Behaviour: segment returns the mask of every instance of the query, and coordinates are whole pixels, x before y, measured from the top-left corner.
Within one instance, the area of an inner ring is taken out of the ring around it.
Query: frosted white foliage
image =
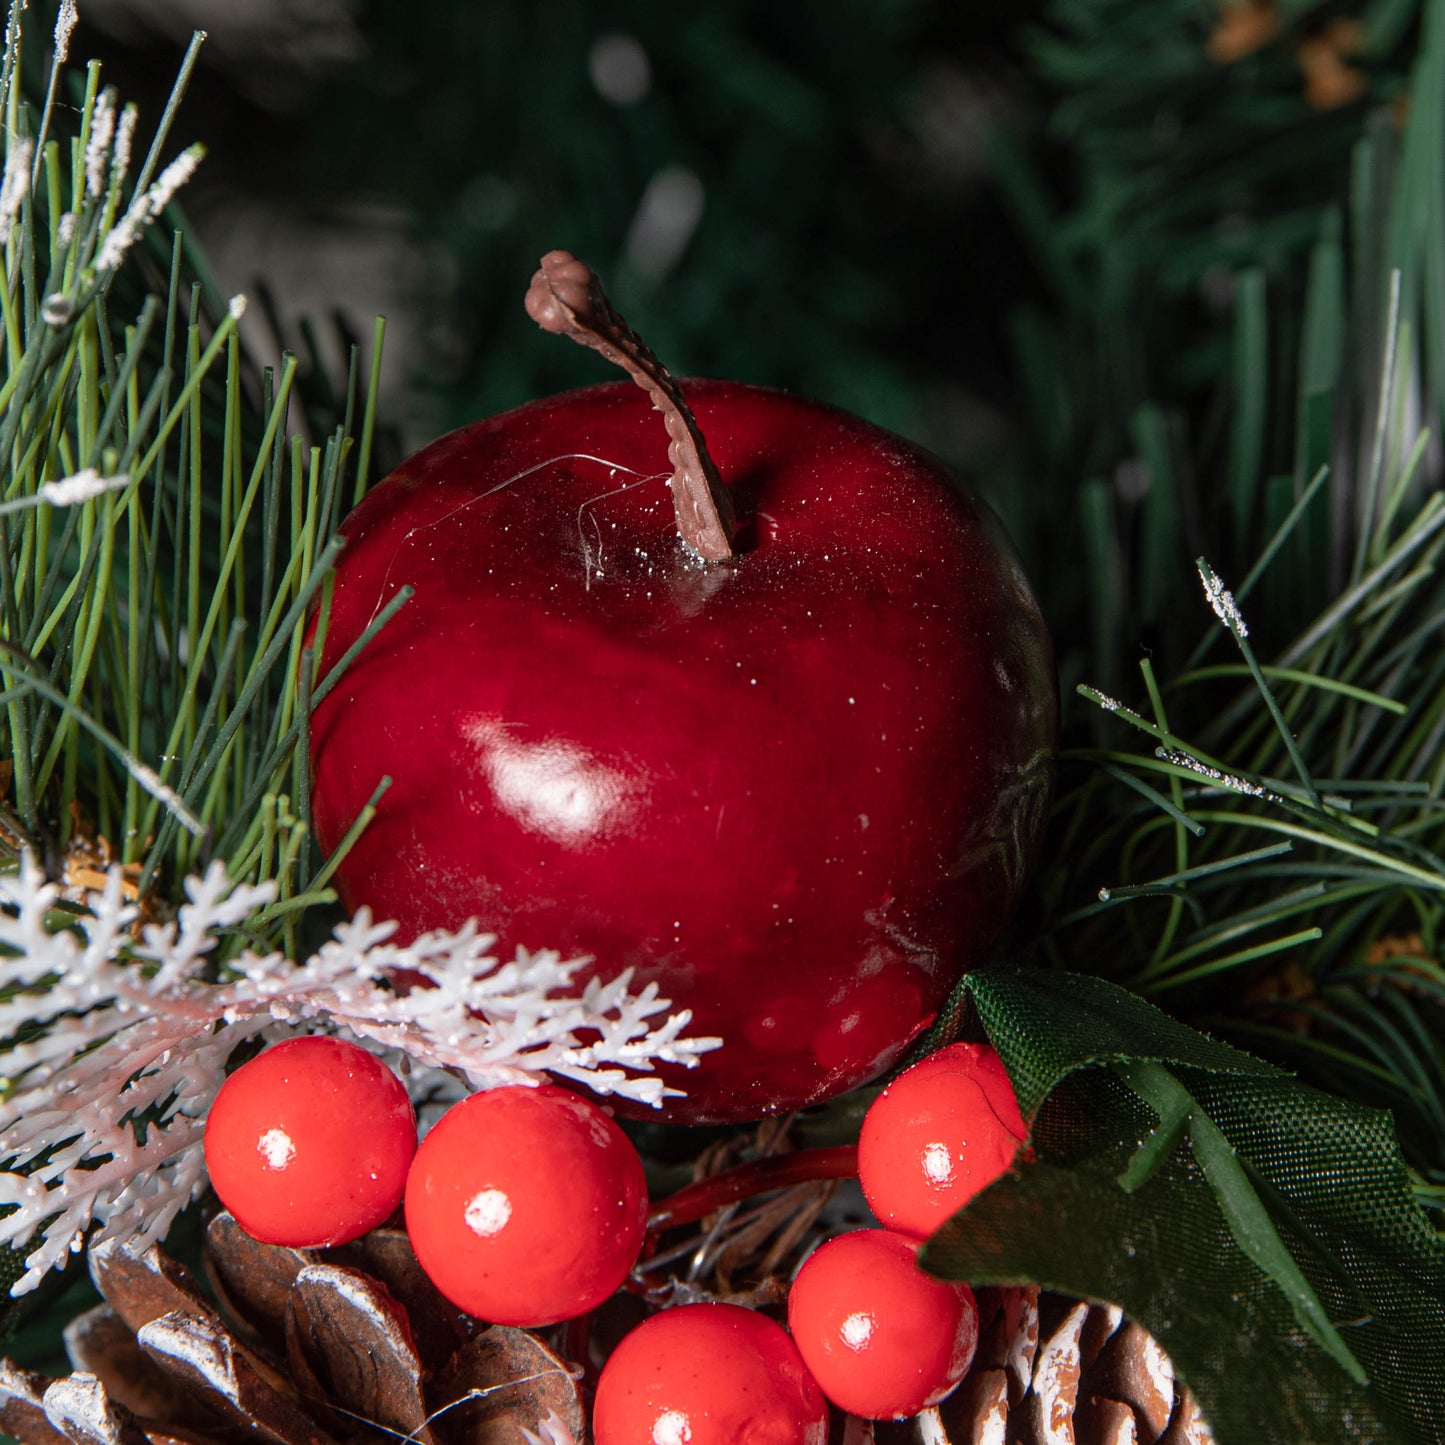
[[[1220,578],[1201,562],[1197,564],[1207,599],[1219,620],[1225,624],[1237,638],[1248,637],[1248,628],[1231,591],[1226,588]]]
[[[133,200],[122,217],[106,235],[96,259],[96,268],[102,272],[113,271],[118,267],[144,231],[164,210],[179,190],[193,175],[204,153],[199,145],[191,147],[172,160],[148,189]]]
[[[1180,749],[1160,747],[1155,750],[1155,755],[1162,760],[1187,769],[1213,781],[1233,792],[1256,797],[1277,797],[1262,786],[1246,778],[1224,772]]]
[[[103,476],[94,468],[87,468],[66,477],[43,483],[35,496],[35,502],[57,506],[70,506],[88,501],[112,491],[123,490],[130,485],[131,477],[126,474]]]
[[[75,0],[62,0],[57,16],[54,32],[54,49],[53,64],[57,66],[63,64],[68,57],[70,40],[79,20],[78,12]]]
[[[0,878],[0,1036],[0,1162],[0,1206],[16,1206],[0,1220],[0,1242],[27,1249],[26,1272],[11,1289],[17,1296],[32,1289],[98,1226],[94,1239],[121,1238],[138,1251],[163,1237],[176,1214],[204,1188],[203,1123],[235,1049],[248,1041],[327,1031],[347,1034],[381,1052],[398,1050],[413,1094],[539,1081],[552,1074],[655,1106],[671,1093],[651,1071],[661,1062],[691,1066],[720,1040],[683,1037],[690,1012],[671,1013],[653,984],[634,994],[627,976],[569,991],[586,960],[523,950],[504,963],[490,952],[495,940],[473,927],[427,935],[404,947],[388,942],[396,927],[360,912],[305,962],[244,952],[220,982],[208,981],[219,933],[236,928],[275,898],[272,885],[232,885],[219,863],[185,883],[186,902],[172,922],[142,924],[117,868],[68,927],[56,927],[59,892],[27,857],[17,874]],[[397,975],[420,981],[402,993],[389,981]]]
[[[31,166],[34,155],[34,143],[26,137],[11,142],[7,151],[3,175],[0,179],[0,243],[8,242],[19,216],[24,199],[29,190]]]
[[[111,150],[116,128],[116,104],[114,92],[108,89],[100,94],[92,110],[90,134],[85,157],[86,189],[90,197],[99,198],[103,191],[111,159]]]

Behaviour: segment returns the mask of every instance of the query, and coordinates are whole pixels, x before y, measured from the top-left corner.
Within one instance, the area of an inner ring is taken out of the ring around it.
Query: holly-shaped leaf
[[[1057,1291],[1117,1303],[1156,1336],[1196,1396],[1219,1445],[1362,1445],[1432,1445],[1445,1437],[1445,1248],[1416,1203],[1388,1114],[1333,1098],[1250,1056],[1187,1028],[1121,988],[1099,979],[1055,972],[990,970],[971,975],[967,989],[1015,1084],[1031,1133],[1033,1155],[948,1222],[928,1243],[924,1262],[938,1274],[979,1284],[1037,1282]]]

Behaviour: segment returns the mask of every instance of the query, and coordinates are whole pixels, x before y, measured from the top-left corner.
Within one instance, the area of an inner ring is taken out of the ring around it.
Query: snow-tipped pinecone
[[[65,1335],[74,1373],[54,1381],[0,1361],[0,1430],[30,1445],[360,1445],[405,1439],[423,1445],[519,1445],[520,1441],[567,1442],[583,1438],[583,1410],[577,1382],[559,1357],[531,1331],[480,1324],[448,1304],[420,1270],[403,1230],[381,1229],[340,1250],[300,1250],[258,1244],[222,1213],[207,1228],[205,1263],[220,1308],[208,1302],[187,1270],[155,1246],[137,1258],[111,1243],[90,1250],[91,1273],[106,1303],[74,1320]]]
[[[1157,1341],[1116,1307],[1071,1300],[1041,1292],[1035,1287],[977,1290],[980,1312],[980,1340],[974,1365],[962,1384],[940,1407],[941,1422],[950,1445],[1212,1445],[1212,1438],[1188,1390],[1176,1382],[1172,1365]]]

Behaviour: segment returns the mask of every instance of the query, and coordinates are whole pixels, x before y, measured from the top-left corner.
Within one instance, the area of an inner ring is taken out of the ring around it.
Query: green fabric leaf
[[[1063,1293],[1117,1303],[1158,1338],[1193,1391],[1220,1445],[1434,1445],[1445,1437],[1445,1248],[1416,1204],[1389,1115],[1340,1100],[1176,1022],[1139,998],[1103,980],[1047,971],[986,970],[968,979],[969,995],[1012,1077],[1031,1130],[1033,1157],[973,1201],[931,1238],[923,1260],[934,1273],[979,1284],[1036,1282]]]
[[[1359,1384],[1369,1383],[1365,1372],[1338,1334],[1276,1229],[1265,1201],[1227,1139],[1168,1070],[1157,1064],[1118,1066],[1118,1073],[1161,1117],[1158,1132],[1175,1144],[1186,1126],[1193,1154],[1223,1213],[1237,1247],[1284,1291],[1298,1323]],[[1128,1184],[1138,1187],[1130,1174]]]

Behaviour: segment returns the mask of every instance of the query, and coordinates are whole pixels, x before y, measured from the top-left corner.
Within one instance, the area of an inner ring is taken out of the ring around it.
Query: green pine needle
[[[1406,1],[1366,7],[1367,99],[1332,111],[1311,108],[1294,49],[1335,13],[1309,0],[1282,13],[1279,31],[1239,61],[1210,58],[1211,6],[1188,18],[1167,5],[1080,7],[1056,0],[1031,52],[1035,71],[1056,91],[1054,140],[1074,161],[1078,197],[1062,210],[1020,149],[1004,150],[1002,179],[1050,294],[1018,320],[1020,393],[1031,410],[1030,484],[1074,489],[1085,516],[1089,623],[1064,641],[1063,672],[1094,707],[1073,716],[1051,849],[1040,876],[1050,922],[1043,949],[1059,967],[1088,966],[1301,1069],[1314,1081],[1394,1108],[1424,1190],[1445,1179],[1445,994],[1437,984],[1445,942],[1445,506],[1437,439],[1445,387],[1445,189],[1445,12]],[[1206,626],[1188,559],[1206,555],[1196,566],[1221,625]]]
[[[60,877],[70,848],[97,836],[154,907],[173,901],[184,876],[221,857],[235,880],[274,879],[280,895],[252,940],[291,942],[307,908],[333,899],[327,883],[337,859],[319,862],[310,843],[305,754],[310,708],[336,678],[316,679],[307,636],[340,545],[333,532],[344,506],[366,490],[374,435],[382,326],[378,323],[364,397],[358,397],[359,358],[353,356],[336,426],[315,446],[289,433],[299,379],[294,356],[257,378],[238,339],[244,298],[223,301],[180,233],[165,237],[173,191],[201,158],[195,147],[174,158],[168,136],[199,51],[196,36],[138,173],[127,176],[122,136],[136,121],[90,65],[78,117],[57,103],[66,86],[59,67],[50,74],[38,117],[22,101],[27,81],[16,38],[0,73],[8,193],[0,300],[0,451],[7,459],[0,525],[0,747],[11,760],[1,843],[12,856],[27,847]],[[167,285],[148,295],[130,258],[141,251],[168,255]]]

